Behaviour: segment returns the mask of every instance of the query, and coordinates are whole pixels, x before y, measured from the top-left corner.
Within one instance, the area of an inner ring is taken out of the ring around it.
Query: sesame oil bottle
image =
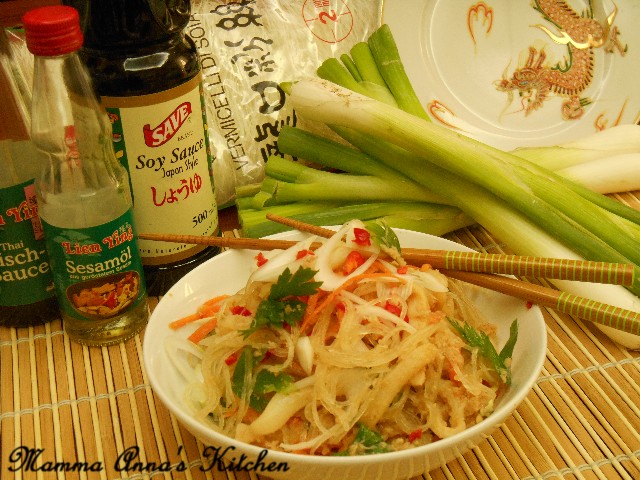
[[[32,108],[31,136],[41,161],[41,172],[35,182],[39,212],[42,223],[56,291],[65,331],[73,341],[87,345],[108,345],[131,338],[147,324],[149,313],[143,272],[135,238],[131,197],[127,173],[116,158],[111,139],[111,127],[108,117],[96,98],[89,74],[77,53],[83,41],[77,10],[67,6],[58,5],[31,10],[23,17],[27,46],[34,55],[34,82]]]

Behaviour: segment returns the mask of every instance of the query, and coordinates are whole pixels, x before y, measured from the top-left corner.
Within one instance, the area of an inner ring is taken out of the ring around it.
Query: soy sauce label
[[[111,120],[116,154],[129,173],[134,206],[134,218],[138,231],[146,233],[167,233],[206,236],[216,235],[218,228],[218,219],[212,171],[212,160],[207,129],[206,116],[200,74],[178,87],[152,94],[132,97],[101,97]],[[193,256],[206,247],[197,245],[139,240],[138,244],[143,263],[147,265],[163,265]]]
[[[146,296],[141,262],[132,228],[133,218],[132,211],[128,210],[125,214],[114,220],[95,227],[76,229],[65,229],[43,222],[44,230],[52,268],[58,301],[63,312],[70,317],[83,320],[105,320],[119,316],[138,305]]]
[[[14,306],[27,305],[51,298],[55,295],[49,261],[38,215],[33,184],[33,180],[0,190],[0,306]]]

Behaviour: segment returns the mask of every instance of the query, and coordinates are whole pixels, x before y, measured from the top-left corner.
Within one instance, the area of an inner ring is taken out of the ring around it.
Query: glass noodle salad
[[[204,303],[193,315],[173,321],[171,328],[191,328],[188,340],[171,335],[166,346],[173,363],[190,382],[183,398],[203,422],[232,438],[270,449],[312,455],[353,455],[393,451],[426,444],[455,434],[487,417],[510,382],[510,361],[517,335],[517,321],[512,322],[511,335],[499,353],[494,347],[495,326],[483,319],[465,294],[463,285],[427,265],[419,267],[404,264],[397,239],[390,229],[380,224],[369,225],[356,220],[345,224],[327,240],[311,236],[285,251],[260,252],[246,286],[236,294],[218,296]]]

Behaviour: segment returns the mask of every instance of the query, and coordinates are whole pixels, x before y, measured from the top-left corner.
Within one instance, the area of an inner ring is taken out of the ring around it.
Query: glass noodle
[[[420,268],[406,265],[399,256],[393,261],[361,221],[350,221],[314,252],[310,248],[313,236],[284,251],[257,254],[257,266],[243,290],[233,295],[216,297],[195,314],[173,323],[176,328],[189,324],[194,332],[187,341],[172,339],[166,348],[175,365],[191,380],[183,398],[203,422],[233,438],[270,449],[313,455],[350,455],[392,451],[429,443],[455,434],[488,416],[509,382],[509,352],[497,354],[490,340],[494,338],[495,326],[483,319],[465,294],[464,286],[426,265]],[[502,358],[504,368],[497,368],[490,351]]]

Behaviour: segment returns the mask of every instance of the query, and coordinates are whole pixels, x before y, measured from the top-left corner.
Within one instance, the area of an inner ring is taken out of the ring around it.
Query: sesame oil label
[[[53,273],[56,291],[61,310],[70,317],[82,320],[106,320],[123,314],[140,304],[146,296],[141,260],[136,245],[132,224],[133,213],[130,208],[121,216],[107,223],[93,227],[68,229],[59,227],[42,221]]]
[[[108,112],[112,125],[114,146],[117,156],[129,173],[134,206],[134,219],[137,231],[143,233],[183,234],[209,236],[217,234],[218,226],[217,208],[212,173],[212,159],[209,143],[201,80],[199,75],[180,86],[153,94],[130,97],[102,97],[102,102]],[[166,242],[139,240],[138,245],[144,265],[162,265],[189,258],[205,248],[204,246]]]

